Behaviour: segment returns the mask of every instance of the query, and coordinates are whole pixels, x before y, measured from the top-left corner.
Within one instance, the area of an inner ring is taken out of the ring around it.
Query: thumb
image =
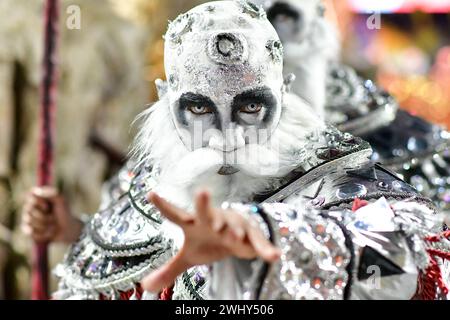
[[[174,282],[178,275],[179,275],[191,267],[185,260],[180,252],[176,256],[171,259],[164,265],[144,278],[142,281],[142,285],[144,290],[155,293],[158,292],[165,287],[171,286]]]

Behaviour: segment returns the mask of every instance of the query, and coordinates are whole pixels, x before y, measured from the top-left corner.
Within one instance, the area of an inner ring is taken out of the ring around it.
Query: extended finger
[[[187,264],[181,254],[179,253],[168,262],[164,265],[144,278],[142,281],[142,285],[144,290],[156,293],[165,287],[168,287],[172,285],[177,277],[179,275],[191,267]]]
[[[216,217],[213,211],[213,209],[210,205],[210,198],[209,193],[205,191],[200,191],[202,192],[198,193],[195,199],[197,216],[200,220],[201,221],[206,224],[210,224],[214,222],[214,220],[219,217]]]
[[[242,241],[244,238],[246,233],[245,230],[246,222],[242,216],[235,214],[231,211],[223,213],[223,216],[229,229],[233,233],[237,240]]]
[[[246,229],[248,238],[251,244],[255,250],[258,255],[263,259],[268,262],[273,262],[279,259],[281,254],[280,250],[271,244],[264,236],[262,232],[259,228],[249,225]]]
[[[164,199],[153,192],[150,192],[148,197],[151,202],[158,208],[163,215],[173,222],[181,226],[193,219],[191,216],[183,210],[173,205]]]
[[[227,226],[222,233],[221,238],[223,242],[222,243],[228,251],[234,256],[239,258],[250,259],[254,258],[258,255],[255,250],[251,244],[247,241],[242,241],[245,239],[239,239],[231,229]]]
[[[253,259],[258,256],[257,252],[256,251],[250,244],[236,241],[229,249],[232,253],[232,254],[238,258],[245,259]]]

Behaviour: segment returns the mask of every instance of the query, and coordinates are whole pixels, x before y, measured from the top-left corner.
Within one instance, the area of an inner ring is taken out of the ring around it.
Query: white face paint
[[[267,19],[264,11],[245,2],[225,1],[215,1],[197,7],[177,18],[170,26],[165,38],[165,65],[168,82],[167,89],[161,81],[156,82],[160,92],[160,100],[143,114],[143,124],[134,145],[133,153],[136,160],[158,167],[159,171],[157,192],[181,206],[189,207],[196,189],[201,188],[212,190],[213,203],[217,205],[224,201],[248,201],[255,193],[271,190],[276,186],[278,179],[302,164],[308,132],[325,126],[300,98],[285,92],[282,73],[283,63],[282,50],[277,33]]]
[[[201,5],[180,16],[170,24],[165,37],[165,66],[168,83],[168,96],[172,118],[176,128],[183,142],[189,150],[208,147],[224,152],[231,152],[243,147],[249,143],[249,136],[253,138],[253,143],[265,143],[278,124],[281,113],[283,83],[282,68],[283,64],[281,42],[262,9],[247,2],[219,1]]]

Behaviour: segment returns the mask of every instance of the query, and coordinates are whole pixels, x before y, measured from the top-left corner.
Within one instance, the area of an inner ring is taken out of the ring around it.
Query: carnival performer
[[[442,232],[443,220],[430,199],[424,197],[393,173],[369,161],[372,151],[368,143],[324,123],[305,100],[290,92],[292,77],[283,78],[283,48],[276,32],[263,9],[247,1],[214,1],[196,7],[171,22],[165,37],[165,66],[167,82],[157,81],[160,99],[141,116],[141,128],[135,142],[129,163],[106,187],[99,212],[83,223],[72,218],[54,189],[34,189],[26,204],[24,226],[35,239],[73,241],[82,232],[55,273],[61,278],[59,288],[53,295],[55,299],[409,299],[445,299],[448,293],[441,261],[449,256],[448,233]]]

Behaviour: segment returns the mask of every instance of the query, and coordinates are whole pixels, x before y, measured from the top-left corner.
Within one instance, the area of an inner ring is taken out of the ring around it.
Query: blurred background
[[[157,99],[154,80],[164,78],[162,34],[166,31],[167,21],[175,18],[179,13],[205,1],[181,0],[62,0],[60,9],[59,78],[56,123],[56,184],[69,200],[73,214],[94,213],[98,205],[102,183],[120,167],[135,132],[131,124],[138,113],[145,109],[145,105]],[[343,60],[365,76],[374,79],[399,100],[401,107],[432,122],[441,124],[450,128],[450,0],[326,0],[327,17],[339,28],[343,45]],[[25,194],[36,182],[39,92],[43,46],[43,0],[0,0],[0,299],[28,299],[30,295],[29,259],[31,243],[20,231],[20,212]],[[73,5],[80,7],[81,24],[79,29],[69,29],[65,23]],[[66,247],[52,244],[50,253],[52,266],[61,259]],[[368,28],[367,19],[373,19],[374,28]]]

